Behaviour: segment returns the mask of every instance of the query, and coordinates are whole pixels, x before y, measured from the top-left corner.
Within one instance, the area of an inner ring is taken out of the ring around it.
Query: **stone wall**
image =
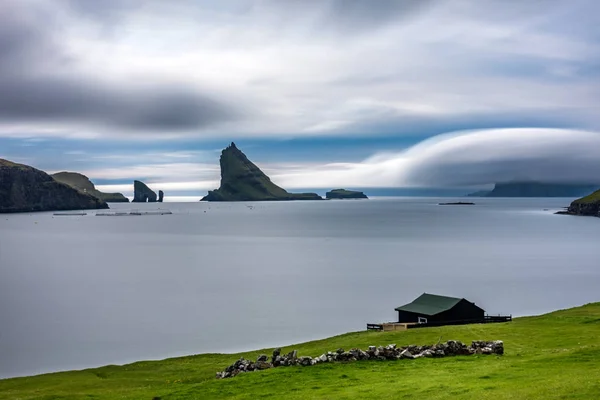
[[[433,345],[418,346],[414,345],[399,347],[393,344],[383,347],[370,346],[365,350],[354,348],[348,351],[341,349],[325,353],[315,358],[304,356],[299,357],[296,349],[282,356],[280,347],[274,350],[271,359],[266,355],[260,355],[256,361],[247,360],[242,357],[223,371],[217,372],[216,377],[220,379],[233,377],[241,373],[262,370],[277,367],[298,365],[307,366],[330,362],[352,362],[362,360],[388,360],[415,359],[425,357],[433,357],[438,358],[450,356],[481,354],[493,354],[500,355],[504,354],[504,346],[502,341],[474,341],[468,346],[459,341],[450,340],[446,342]]]

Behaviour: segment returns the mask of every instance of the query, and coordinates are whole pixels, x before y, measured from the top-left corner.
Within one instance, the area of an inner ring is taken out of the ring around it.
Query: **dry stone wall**
[[[341,349],[325,353],[318,357],[298,356],[296,349],[283,355],[280,348],[274,350],[271,358],[264,354],[259,356],[256,361],[247,360],[242,357],[223,371],[217,372],[216,377],[220,379],[233,377],[241,373],[268,369],[277,367],[298,365],[305,366],[312,366],[320,363],[337,362],[353,362],[363,360],[388,360],[415,359],[425,357],[433,357],[437,358],[452,356],[481,354],[488,355],[504,355],[504,345],[502,341],[473,341],[469,346],[459,341],[450,340],[446,342],[433,345],[418,346],[414,345],[398,347],[394,344],[386,346],[371,346],[366,350],[355,348],[348,351]]]

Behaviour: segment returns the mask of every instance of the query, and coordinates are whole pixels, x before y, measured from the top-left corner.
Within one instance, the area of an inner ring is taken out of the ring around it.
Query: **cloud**
[[[159,132],[163,134],[209,126],[218,122],[234,118],[233,111],[213,100],[183,88],[154,86],[149,88],[134,88],[122,89],[108,85],[98,86],[85,78],[46,79],[30,78],[13,79],[5,75],[0,81],[0,91],[3,95],[0,99],[0,119],[10,122],[15,121],[42,122],[46,124],[62,124],[76,130],[76,124],[87,125],[83,130],[90,131],[117,129],[124,133],[142,131],[146,133]]]
[[[366,30],[381,29],[392,23],[398,23],[415,17],[433,7],[444,2],[439,0],[406,0],[402,1],[390,0],[379,0],[375,6],[371,0],[291,0],[284,2],[273,0],[256,2],[254,9],[254,16],[266,12],[275,12],[278,17],[283,15],[286,23],[301,21],[305,23],[310,20],[313,29],[318,29],[322,32],[337,33],[353,36],[362,33]]]
[[[600,157],[600,132],[563,129],[529,128],[510,128],[454,132],[434,137],[400,152],[380,152],[360,162],[336,163],[313,162],[309,163],[256,163],[275,183],[287,189],[331,189],[337,187],[357,188],[394,187],[467,187],[493,184],[497,182],[526,181],[600,184]],[[170,163],[172,164],[147,165],[115,169],[101,169],[85,173],[92,178],[113,179],[134,179],[143,175],[158,188],[195,192],[209,190],[218,187],[219,171],[217,164]],[[101,190],[114,191],[131,191],[131,185],[103,185]]]
[[[471,186],[519,180],[530,180],[544,182],[587,183],[600,183],[600,157],[600,133],[596,132],[562,129],[513,128],[509,129],[491,129],[452,133],[436,136],[399,153],[379,153],[359,163],[337,164],[324,164],[313,169],[273,175],[273,179],[282,182],[288,187],[335,187],[339,186],[360,187],[438,187]]]
[[[56,34],[66,30],[61,28],[62,19],[41,2],[29,5],[8,0],[4,13],[0,18],[0,98],[0,121],[6,133],[18,136],[22,134],[72,136],[71,132],[76,132],[75,136],[89,137],[106,135],[113,136],[135,133],[159,133],[167,137],[177,133],[209,127],[222,122],[235,120],[239,115],[239,109],[207,91],[192,87],[183,83],[129,78],[127,82],[102,72],[86,69],[77,48],[68,48],[69,34]]]
[[[0,136],[40,137],[49,136],[92,138],[168,138],[177,137],[218,138],[335,135],[423,135],[422,126],[435,125],[439,132],[454,126],[456,120],[466,121],[463,126],[493,126],[484,121],[503,120],[505,125],[522,126],[523,120],[548,118],[547,126],[565,126],[591,130],[600,128],[599,38],[595,32],[600,19],[595,0],[527,2],[467,1],[324,0],[288,1],[261,0],[145,1],[4,0],[0,24]]]
[[[137,179],[152,182],[194,181],[203,180],[215,182],[219,175],[219,168],[218,164],[174,163],[157,163],[155,164],[140,164],[114,168],[110,167],[90,169],[86,169],[77,171],[89,177],[92,181],[96,179],[109,180],[121,180],[130,179],[133,183],[133,179]],[[52,171],[53,173],[60,171]]]

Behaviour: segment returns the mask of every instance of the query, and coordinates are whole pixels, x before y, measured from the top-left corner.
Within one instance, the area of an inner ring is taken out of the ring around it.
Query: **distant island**
[[[74,172],[61,172],[50,175],[57,181],[66,184],[77,190],[91,195],[105,202],[129,202],[129,199],[120,193],[104,193],[97,190],[94,185],[89,179],[89,178],[82,174]]]
[[[591,194],[573,201],[567,209],[566,211],[560,211],[556,214],[563,214],[585,216],[591,216],[600,217],[600,189]]]
[[[343,189],[334,189],[326,193],[326,198],[329,199],[369,199],[363,192],[359,191],[355,191]]]
[[[290,193],[271,182],[270,178],[266,175],[254,164],[249,160],[243,152],[239,150],[233,142],[229,146],[222,151],[220,159],[221,179],[220,187],[215,190],[209,191],[208,195],[202,198],[201,201],[274,201],[297,200],[323,200],[317,193]]]
[[[490,191],[480,191],[466,195],[472,197],[579,197],[598,189],[598,185],[587,184],[546,183],[530,181],[517,182],[496,183],[494,189]]]
[[[58,181],[46,173],[30,166],[15,163],[0,158],[0,213],[23,212],[68,210],[101,209],[109,208],[106,202],[92,195],[78,190],[64,183]]]
[[[158,197],[156,192],[152,191],[146,184],[140,181],[136,180],[134,182],[134,197],[132,202],[163,202],[164,192],[161,190],[159,190]]]
[[[475,205],[475,203],[471,202],[449,202],[445,203],[438,203],[438,205]]]

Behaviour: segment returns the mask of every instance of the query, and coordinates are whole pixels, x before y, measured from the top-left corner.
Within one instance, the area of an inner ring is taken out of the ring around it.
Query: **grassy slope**
[[[120,193],[105,193],[97,190],[92,182],[84,175],[78,173],[65,171],[50,175],[57,181],[69,185],[77,190],[85,192],[107,202],[125,202],[129,200],[126,197]]]
[[[591,203],[600,202],[600,190],[598,190],[587,196],[581,198],[574,201],[574,203],[582,203],[586,204],[587,203]]]
[[[13,167],[18,167],[24,169],[28,168],[28,166],[21,164],[15,163],[8,160],[2,159],[0,159],[0,166]]]
[[[528,399],[532,398],[555,399],[597,399],[600,395],[600,302],[537,317],[517,318],[512,323],[416,329],[404,332],[357,332],[294,346],[300,354],[316,356],[327,350],[394,343],[398,345],[435,343],[439,340],[457,339],[468,342],[474,339],[500,339],[505,341],[506,354],[502,356],[472,356],[431,359],[317,365],[312,367],[286,367],[244,374],[231,379],[216,380],[213,374],[238,358],[241,354],[223,355],[210,354],[61,373],[0,381],[0,399],[152,399],[155,395],[164,399],[198,399],[225,398],[246,399],[269,398],[304,399],[341,399],[362,398],[385,399]],[[260,351],[242,354],[246,357],[255,357]]]

